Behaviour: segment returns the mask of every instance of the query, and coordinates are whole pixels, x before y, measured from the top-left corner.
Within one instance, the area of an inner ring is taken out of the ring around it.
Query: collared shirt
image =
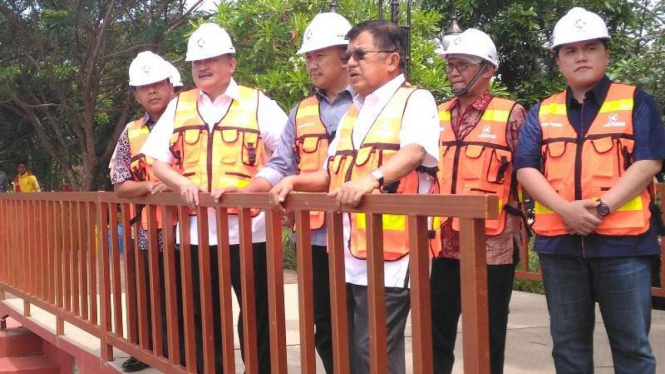
[[[487,264],[495,265],[512,264],[514,256],[514,243],[521,247],[520,228],[521,218],[511,214],[506,214],[505,228],[501,234],[494,236],[487,236],[486,241]],[[458,100],[453,103],[451,109],[451,122],[452,128],[458,139],[462,139],[472,131],[480,120],[485,110],[494,96],[487,90],[482,94],[462,113]],[[460,252],[459,233],[452,228],[452,221],[442,227],[442,251],[438,257],[459,259]],[[506,134],[507,143],[512,152],[515,152],[519,130],[524,122],[526,111],[521,105],[516,104],[510,112]],[[515,197],[511,194],[508,204],[517,207]]]
[[[551,237],[537,236],[534,247],[539,253],[572,255],[590,257],[616,257],[659,254],[659,248],[654,227],[651,225],[650,229],[642,235],[630,236],[608,236],[593,234],[587,236],[565,235]],[[645,92],[638,88],[634,93],[633,126],[635,143],[633,154],[633,161],[648,160],[665,160],[665,131],[655,100]],[[578,134],[586,134],[597,114],[608,93],[611,82],[606,75],[587,93],[582,104],[575,100],[569,87],[566,92],[566,105],[568,119]],[[539,119],[540,102],[529,111],[525,123],[520,132],[515,164],[515,169],[531,167],[540,170],[542,162],[542,131]]]
[[[282,131],[287,120],[286,114],[275,101],[260,92],[258,110],[258,126],[266,151],[268,158],[279,144]],[[171,165],[173,160],[170,150],[170,139],[174,131],[177,102],[177,98],[170,102],[163,114],[148,138],[141,151],[148,156]],[[237,84],[232,78],[225,92],[214,100],[200,90],[198,101],[198,111],[210,130],[223,119],[233,101],[240,99],[239,89]],[[253,242],[265,242],[265,216],[263,212],[252,219],[252,236]],[[229,240],[231,245],[239,243],[239,229],[237,216],[229,215]],[[198,245],[198,229],[197,220],[194,215],[190,221],[190,242],[194,245]],[[209,223],[209,245],[217,245],[216,225]],[[210,223],[216,222],[213,208],[208,210],[208,218]],[[178,229],[178,243],[180,241]]]
[[[296,131],[295,120],[298,104],[291,109],[291,110],[279,144],[266,166],[258,172],[256,177],[261,177],[265,179],[273,186],[277,184],[284,177],[297,174],[298,170],[298,166],[293,146],[295,141]],[[340,120],[352,103],[353,92],[350,87],[339,93],[332,102],[327,97],[324,92],[318,91],[315,93],[320,103],[319,109],[321,118],[332,140],[337,130]],[[312,231],[311,236],[311,244],[318,246],[326,246],[327,243],[325,226],[320,229]]]
[[[32,173],[27,172],[22,175],[17,175],[13,182],[14,188],[14,192],[30,193],[33,192],[41,192],[39,184],[36,178]],[[17,188],[17,182],[20,189],[20,192]]]
[[[401,147],[416,143],[425,149],[426,155],[422,165],[426,167],[434,167],[438,165],[438,150],[439,128],[438,111],[435,100],[431,93],[423,89],[418,89],[412,94],[407,103],[404,113],[399,137]],[[355,95],[353,104],[360,110],[354,126],[353,137],[353,148],[358,150],[363,140],[383,108],[405,81],[404,75],[399,75],[366,97]],[[350,253],[348,246],[350,238],[350,227],[349,214],[344,214],[345,271],[347,283],[360,285],[367,285],[367,262],[356,258]],[[408,273],[409,257],[408,255],[399,260],[384,262],[384,278],[386,287],[409,287]],[[425,194],[430,193],[434,178],[424,173],[419,173],[419,194]],[[329,155],[334,156],[340,138],[336,136],[329,148]],[[327,163],[322,166],[327,169]]]

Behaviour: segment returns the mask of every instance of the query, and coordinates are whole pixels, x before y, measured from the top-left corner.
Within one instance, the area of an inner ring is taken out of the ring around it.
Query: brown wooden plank
[[[366,219],[367,225],[367,256],[368,284],[368,316],[370,344],[370,373],[375,374],[382,374],[388,372],[386,320],[385,284],[384,277],[383,240],[382,214],[368,214]]]
[[[20,223],[19,236],[21,250],[19,254],[20,258],[19,283],[21,289],[25,292],[29,292],[28,281],[28,272],[24,270],[27,266],[29,260],[27,255],[29,251],[29,244],[27,232],[28,224],[27,219],[27,215],[25,211],[25,201],[22,200],[18,202],[19,219]]]
[[[88,254],[90,267],[89,272],[89,286],[90,322],[96,325],[99,319],[98,316],[98,283],[97,270],[98,266],[97,255],[98,250],[97,241],[100,236],[95,233],[99,226],[97,219],[96,210],[98,205],[94,203],[86,203],[86,214],[88,222],[88,228],[87,232],[88,236]]]
[[[149,350],[149,337],[151,329],[148,319],[148,301],[150,296],[148,293],[149,284],[146,284],[146,279],[148,279],[148,264],[147,264],[144,256],[143,249],[139,249],[139,238],[138,231],[141,224],[137,223],[135,227],[136,233],[134,240],[134,247],[138,249],[135,251],[136,277],[136,283],[135,283],[137,299],[137,313],[138,321],[137,326],[138,332],[139,346],[144,350]]]
[[[86,233],[88,229],[86,216],[85,203],[77,202],[77,209],[79,220],[78,240],[79,242],[79,261],[80,267],[79,271],[80,287],[80,296],[81,318],[85,320],[89,320],[88,295],[88,263],[87,258],[88,248],[87,237]]]
[[[481,219],[460,219],[460,266],[463,336],[464,362],[464,372],[474,374],[489,373],[489,338],[488,315],[486,255],[485,242],[485,222]]]
[[[55,269],[54,273],[55,295],[55,305],[62,309],[64,300],[63,291],[63,224],[62,220],[63,214],[62,203],[58,201],[55,204],[55,208],[54,221],[56,226],[55,231],[54,262]]]
[[[300,351],[300,355],[302,372],[307,373],[316,373],[315,340],[314,324],[313,287],[313,273],[311,240],[310,219],[310,215],[308,211],[299,211],[295,211],[295,221],[297,229],[296,234],[297,265],[298,277],[299,311]]]
[[[38,258],[38,266],[40,277],[40,281],[39,285],[40,289],[39,294],[41,301],[47,301],[47,281],[46,274],[47,260],[46,262],[47,254],[47,235],[46,228],[51,223],[47,221],[46,202],[44,201],[39,201],[37,206],[38,206],[39,234],[38,247],[39,247]]]
[[[121,204],[124,251],[125,279],[126,321],[127,327],[127,340],[133,344],[138,344],[138,330],[136,283],[136,264],[135,253],[136,249],[132,237],[132,228],[130,222],[132,218],[132,210],[130,204]]]
[[[271,369],[273,374],[287,373],[286,337],[284,298],[284,278],[281,215],[272,209],[265,212],[266,220],[267,279],[268,283],[267,287],[269,307],[270,329]]]
[[[193,300],[192,268],[190,239],[190,218],[188,214],[189,210],[187,207],[180,205],[179,209],[180,237],[181,273],[181,278],[183,305],[184,332],[185,354],[186,366],[189,373],[197,373],[196,349],[195,334]],[[183,204],[181,200],[179,204]]]
[[[230,255],[228,217],[228,213],[226,209],[222,208],[216,208],[216,218],[218,245],[219,286],[220,292],[220,301],[222,340],[222,355],[224,372],[229,373],[235,373],[234,331],[234,327],[232,303],[231,262]]]
[[[71,276],[71,240],[70,235],[71,231],[70,212],[70,207],[68,201],[62,201],[62,213],[61,217],[63,224],[62,234],[63,236],[63,250],[62,254],[63,272],[63,287],[64,307],[66,311],[70,312],[72,303],[71,302],[71,285],[72,281]]]
[[[71,230],[70,234],[72,251],[71,255],[72,271],[72,311],[75,315],[80,316],[80,302],[79,283],[80,285],[79,272],[80,267],[79,265],[80,257],[79,240],[79,236],[78,234],[80,226],[78,204],[75,202],[70,202],[70,223]]]
[[[146,205],[144,210],[148,215],[149,260],[149,267],[150,289],[152,333],[153,351],[156,356],[164,356],[163,347],[162,324],[163,312],[160,298],[162,293],[160,288],[162,287],[159,272],[159,252],[160,250],[157,235],[158,231],[156,213],[156,206],[152,205]]]
[[[48,225],[46,225],[47,229],[47,266],[46,273],[47,292],[46,296],[49,304],[54,305],[55,303],[55,287],[54,278],[55,264],[54,257],[56,242],[56,233],[55,226],[56,228],[55,215],[55,203],[48,200],[46,209]]]
[[[161,206],[163,228],[164,274],[165,300],[167,325],[168,351],[169,362],[175,366],[180,365],[180,348],[179,331],[178,301],[177,294],[181,291],[177,289],[176,275],[176,263],[175,240],[172,228],[174,225],[173,218],[174,208],[170,206]]]
[[[349,352],[348,318],[347,305],[344,252],[342,213],[332,210],[326,212],[327,232],[327,239],[329,255],[329,269],[331,301],[331,310],[333,347],[334,367],[335,374],[346,374],[350,373]]]
[[[240,210],[238,218],[239,222],[239,237],[240,265],[242,288],[242,301],[244,328],[244,339],[245,351],[244,360],[246,373],[251,374],[258,374],[258,358],[256,332],[257,333],[256,317],[254,268],[251,223],[251,214],[250,209],[245,208]]]
[[[107,235],[107,228],[109,225],[109,206],[105,203],[98,203],[97,207],[99,232],[98,236],[100,252],[98,257],[99,279],[100,312],[100,319],[101,331],[100,344],[101,358],[106,361],[113,360],[113,352],[112,347],[107,341],[107,336],[112,335],[111,294],[110,296],[111,286],[110,261],[108,240]]]
[[[108,232],[110,232],[111,244],[110,250],[111,266],[111,271],[113,310],[114,332],[118,337],[124,337],[123,322],[122,295],[121,267],[120,262],[119,237],[118,232],[118,204],[110,204],[110,220]]]
[[[203,373],[213,373],[215,370],[215,351],[212,296],[212,282],[210,264],[210,249],[208,237],[208,219],[207,208],[199,207],[197,211],[198,229],[198,240],[199,278],[202,328],[203,342]]]
[[[408,220],[410,255],[409,266],[411,293],[410,292],[411,306],[413,373],[429,374],[433,372],[431,313],[430,284],[429,274],[429,246],[427,234],[427,217],[410,215]]]
[[[7,279],[6,275],[8,258],[8,246],[6,242],[7,236],[8,223],[6,222],[6,218],[8,215],[6,208],[6,200],[0,199],[0,258],[4,259],[4,261],[0,261],[0,281],[7,283]],[[0,286],[0,300],[4,300],[4,289]]]

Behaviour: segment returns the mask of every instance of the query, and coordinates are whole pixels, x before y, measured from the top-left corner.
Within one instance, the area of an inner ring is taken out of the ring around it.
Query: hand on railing
[[[149,191],[151,195],[154,195],[161,192],[169,192],[171,191],[169,187],[165,184],[162,182],[153,182],[149,187]]]
[[[286,196],[294,190],[294,176],[290,176],[285,178],[284,178],[272,188],[269,192],[269,203],[275,210],[284,215],[287,211],[283,208],[282,204],[285,200]]]
[[[190,209],[195,209],[199,204],[199,192],[208,192],[198,185],[188,180],[187,180],[183,186],[180,186],[179,191],[180,195],[186,203]]]
[[[214,190],[211,194],[211,195],[216,203],[219,203],[219,201],[222,195],[226,193],[238,192],[238,188],[236,187],[231,186],[229,187]]]
[[[328,193],[328,197],[334,197],[339,205],[348,207],[355,208],[360,204],[362,197],[380,187],[379,181],[375,178],[370,176],[356,180],[344,183],[341,188]]]

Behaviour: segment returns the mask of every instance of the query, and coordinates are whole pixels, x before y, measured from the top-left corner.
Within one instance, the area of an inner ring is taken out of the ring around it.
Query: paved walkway
[[[514,292],[511,304],[505,368],[506,374],[537,374],[554,373],[551,351],[551,339],[549,333],[549,319],[544,296],[520,292]],[[286,322],[287,334],[286,338],[289,363],[289,373],[300,373],[297,292],[294,273],[288,273],[285,278],[286,283],[285,290]],[[613,373],[611,355],[601,315],[597,313],[594,351],[596,374],[606,374]],[[665,374],[665,311],[653,311],[651,341],[655,356],[660,365],[657,372]],[[72,326],[66,325],[66,334],[63,338],[82,346],[93,354],[99,354],[99,342],[95,338]],[[55,330],[55,317],[33,306],[32,311],[34,321],[45,326],[50,332]],[[458,360],[452,373],[463,374],[461,341],[462,337],[461,330],[458,336],[456,352]],[[411,325],[407,325],[407,367],[411,361]],[[118,367],[128,355],[116,349],[114,353],[116,360],[111,364]],[[23,302],[18,299],[9,299],[4,302],[22,312]],[[237,351],[238,373],[242,373],[242,365],[238,348]],[[150,369],[141,373],[148,374],[161,373],[156,370]],[[325,373],[319,361],[318,373]],[[407,372],[412,374],[412,369],[408,367]],[[237,314],[237,305],[233,311]],[[236,345],[238,340],[236,335]]]

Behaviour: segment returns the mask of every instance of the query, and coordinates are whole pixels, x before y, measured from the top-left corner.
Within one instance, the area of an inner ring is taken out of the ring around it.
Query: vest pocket
[[[302,155],[299,164],[300,171],[315,171],[320,169],[323,161],[321,152],[319,152],[320,143],[324,140],[318,136],[307,136],[298,141],[298,145]]]
[[[558,181],[561,181],[566,173],[572,173],[572,169],[568,168],[569,165],[566,165],[566,158],[562,156],[566,153],[567,143],[565,142],[553,142],[544,146],[545,148],[543,152],[544,156],[545,173],[544,174],[550,183]]]
[[[239,135],[237,129],[222,129],[219,133],[219,137],[221,141],[219,147],[220,155],[220,159],[221,163],[228,164],[235,164],[237,159],[237,155],[239,151],[237,148],[236,143]]]
[[[595,139],[590,141],[593,150],[591,166],[592,168],[591,172],[596,176],[608,178],[615,176],[617,170],[618,158],[617,152],[618,148],[613,152],[613,148],[615,148],[615,141],[610,137],[602,137],[604,138]]]
[[[509,172],[512,160],[512,154],[510,151],[499,149],[493,149],[491,155],[489,158],[489,164],[487,171],[486,179],[489,183],[502,184],[506,178],[506,177]]]

